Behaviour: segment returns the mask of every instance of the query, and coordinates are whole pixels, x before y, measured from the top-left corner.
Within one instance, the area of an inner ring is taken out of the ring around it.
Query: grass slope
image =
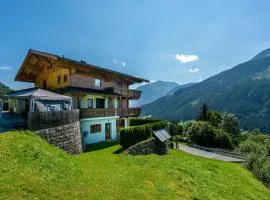
[[[270,190],[252,176],[252,174],[239,165],[206,159],[201,158],[177,151],[171,151],[168,155],[160,156],[156,155],[140,156],[130,156],[113,153],[119,150],[119,145],[112,143],[104,149],[101,145],[91,147],[96,151],[84,153],[78,156],[72,156],[48,144],[44,141],[31,133],[25,132],[13,132],[0,135],[0,199],[205,199],[242,199],[269,199],[270,195]]]

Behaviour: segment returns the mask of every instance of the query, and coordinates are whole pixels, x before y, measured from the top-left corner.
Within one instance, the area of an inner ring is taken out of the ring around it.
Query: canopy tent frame
[[[62,95],[45,90],[36,88],[31,88],[29,89],[21,90],[9,93],[7,96],[9,99],[18,100],[29,100],[29,112],[34,112],[35,110],[35,102],[39,100],[43,100],[62,101],[68,101],[71,106],[71,110],[72,108],[72,97],[68,96]]]

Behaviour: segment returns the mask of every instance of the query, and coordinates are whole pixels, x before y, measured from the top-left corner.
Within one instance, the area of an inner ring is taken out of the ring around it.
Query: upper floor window
[[[105,99],[101,98],[96,98],[96,108],[105,108]]]
[[[101,80],[99,79],[95,79],[95,86],[100,87],[101,87]]]
[[[93,108],[93,99],[88,99],[87,102],[87,107],[89,108]]]
[[[116,86],[118,87],[116,88],[122,88],[122,82],[118,81]]]
[[[57,76],[57,84],[61,84],[61,76],[59,76],[61,75]]]
[[[67,83],[68,79],[68,75],[64,75],[64,83]]]

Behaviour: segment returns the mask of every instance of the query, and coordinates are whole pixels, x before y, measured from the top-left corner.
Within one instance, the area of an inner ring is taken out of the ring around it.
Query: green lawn
[[[270,199],[270,189],[266,188],[262,183],[252,176],[250,172],[244,169],[241,165],[205,159],[174,150],[163,156],[154,155],[142,156],[131,156],[115,153],[119,151],[120,146],[112,143],[104,145],[92,146],[92,151],[76,156],[72,156],[48,144],[40,138],[29,133],[21,132],[7,133],[0,135],[0,199],[125,199],[200,199],[204,200],[209,199],[230,199],[239,200],[250,199],[263,200]]]

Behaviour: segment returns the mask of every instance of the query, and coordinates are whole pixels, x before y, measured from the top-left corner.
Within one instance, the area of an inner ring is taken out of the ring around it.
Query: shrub
[[[177,135],[183,135],[183,127],[182,123],[178,123],[180,124],[177,124],[176,129]]]
[[[158,130],[166,127],[167,123],[166,121],[158,121],[158,122],[147,124],[130,127],[120,129],[120,145],[125,149],[139,142],[147,139],[151,137],[152,135],[152,131],[154,130]]]
[[[251,153],[247,156],[246,161],[246,165],[249,170],[251,170],[256,177],[261,180],[265,183],[269,185],[270,185],[270,161],[268,157],[265,154]]]
[[[177,124],[173,122],[169,122],[171,123],[168,123],[167,129],[168,133],[172,136],[176,136],[177,134]]]
[[[191,126],[188,128],[187,133],[189,137],[190,141],[198,145],[209,147],[231,148],[232,148],[232,139],[229,134],[220,129],[216,128],[209,123],[210,122],[196,121],[198,122],[193,122]]]
[[[188,129],[192,126],[194,122],[197,122],[195,121],[187,121],[183,123],[181,123],[182,129],[182,131],[183,135],[187,135],[188,133]]]
[[[226,132],[233,135],[238,135],[240,133],[239,122],[238,118],[233,114],[232,113],[228,113],[224,112],[226,113],[222,113],[222,119],[220,125],[221,128]]]
[[[140,118],[136,118],[134,119],[130,119],[130,126],[136,126],[145,124],[154,123],[162,120],[157,119],[147,118],[146,119]]]
[[[256,130],[256,134],[249,134],[248,138],[244,141],[240,143],[237,149],[239,151],[242,153],[246,154],[246,165],[248,169],[252,171],[254,175],[265,183],[269,185],[270,185],[270,161],[268,156],[270,155],[270,136],[261,134],[257,131]]]
[[[258,134],[256,135],[250,134],[246,140],[240,143],[238,147],[237,148],[238,151],[244,154],[256,153],[259,154],[265,154],[270,155],[270,137],[266,135],[262,134]]]

